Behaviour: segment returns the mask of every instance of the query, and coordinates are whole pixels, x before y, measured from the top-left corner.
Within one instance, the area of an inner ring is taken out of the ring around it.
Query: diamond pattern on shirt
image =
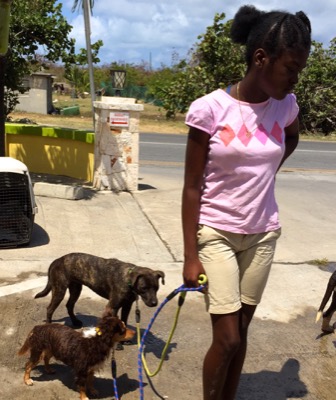
[[[249,132],[248,131],[245,125],[244,123],[237,134],[237,138],[247,147],[249,143],[252,138],[252,135],[247,133]]]
[[[246,148],[254,136],[259,142],[265,145],[268,139],[270,139],[270,135],[275,138],[278,143],[282,144],[282,134],[283,136],[282,130],[278,123],[279,122],[275,122],[271,131],[272,132],[267,131],[263,124],[260,124],[254,133],[248,131],[244,123],[236,135],[235,132],[227,123],[219,134],[220,138],[226,147],[230,144],[233,139],[237,137]]]
[[[279,143],[282,143],[282,130],[278,123],[276,121],[270,133]]]
[[[265,145],[268,139],[268,133],[267,131],[262,124],[260,124],[257,129],[254,135],[263,145]]]
[[[222,130],[219,134],[220,138],[225,145],[226,146],[228,146],[233,139],[235,138],[235,134],[231,127],[229,125],[225,125]]]

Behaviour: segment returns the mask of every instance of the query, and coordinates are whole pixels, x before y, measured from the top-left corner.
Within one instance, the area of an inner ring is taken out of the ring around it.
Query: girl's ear
[[[267,58],[267,55],[264,49],[260,48],[258,48],[254,53],[254,63],[257,68],[262,68],[264,65]]]

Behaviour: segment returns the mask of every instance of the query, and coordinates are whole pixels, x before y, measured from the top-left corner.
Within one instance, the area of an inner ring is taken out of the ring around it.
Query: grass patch
[[[78,105],[80,108],[80,115],[56,115],[29,113],[18,111],[12,112],[10,116],[14,123],[23,118],[28,119],[39,125],[49,125],[57,127],[86,130],[93,129],[93,119],[91,107],[91,97],[74,99],[69,96],[54,94],[54,106],[57,108],[69,107]],[[174,120],[167,120],[165,117],[165,110],[157,106],[145,103],[144,110],[140,114],[140,132],[166,133],[187,134],[188,130],[184,122],[185,114],[178,114]]]
[[[312,265],[320,267],[327,267],[329,264],[329,260],[327,258],[323,258],[321,259],[316,259],[309,261],[308,262],[309,265]]]

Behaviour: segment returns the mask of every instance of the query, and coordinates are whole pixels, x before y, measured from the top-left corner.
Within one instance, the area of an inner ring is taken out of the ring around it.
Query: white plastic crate
[[[37,209],[31,180],[27,166],[23,163],[11,157],[0,157],[0,247],[12,247],[30,243],[34,223],[34,219]]]

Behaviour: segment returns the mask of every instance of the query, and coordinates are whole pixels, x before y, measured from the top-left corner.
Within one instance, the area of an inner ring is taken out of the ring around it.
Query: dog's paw
[[[329,326],[327,327],[322,327],[321,330],[322,332],[327,333],[333,333],[334,331],[334,330],[333,326]]]
[[[333,316],[326,316],[328,317],[323,317],[321,329],[324,333],[333,333],[334,331],[334,325],[332,325],[330,324],[331,318]]]
[[[122,345],[119,341],[115,346],[115,350],[119,351],[124,350],[123,343]]]
[[[122,342],[124,346],[125,345],[128,346],[133,345],[133,342],[131,340],[127,340]]]
[[[29,386],[33,386],[33,384],[34,384],[32,379],[30,377],[28,380],[27,378],[24,382],[25,384]]]
[[[85,392],[84,391],[80,391],[80,400],[90,400],[87,396]]]

